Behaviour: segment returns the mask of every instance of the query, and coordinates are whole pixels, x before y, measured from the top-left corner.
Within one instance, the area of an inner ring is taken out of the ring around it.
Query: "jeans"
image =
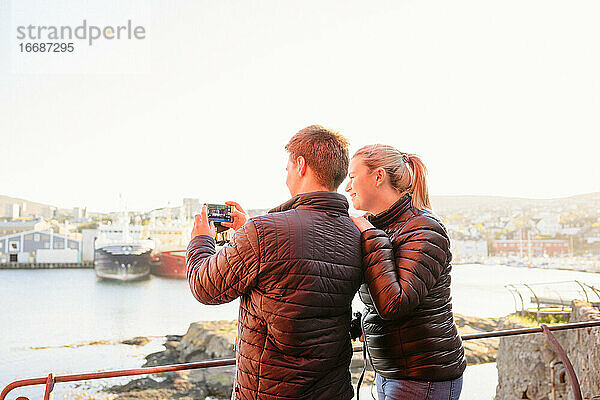
[[[428,382],[411,380],[391,379],[385,378],[377,374],[376,377],[376,383],[379,400],[455,400],[459,399],[462,387],[463,380],[462,376],[454,380],[437,382]]]

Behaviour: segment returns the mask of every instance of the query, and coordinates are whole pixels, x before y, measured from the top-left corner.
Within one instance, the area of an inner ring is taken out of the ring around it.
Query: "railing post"
[[[540,302],[537,295],[536,294],[531,287],[527,284],[522,284],[529,289],[535,298],[537,305],[536,321],[539,322],[540,312]]]
[[[550,343],[554,348],[559,355],[566,369],[570,379],[573,393],[575,400],[583,400],[580,385],[579,383],[573,367],[566,353],[560,344],[554,336],[546,324],[541,324],[541,328]]]
[[[51,372],[47,377],[46,382],[44,397],[44,400],[50,400],[52,396],[52,392],[54,387],[55,381],[54,376]]]

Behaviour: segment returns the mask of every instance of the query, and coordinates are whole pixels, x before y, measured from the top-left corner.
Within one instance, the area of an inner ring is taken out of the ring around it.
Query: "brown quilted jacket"
[[[451,256],[448,236],[442,224],[432,213],[411,207],[411,196],[407,194],[387,210],[368,219],[377,228],[362,232],[366,284],[362,286],[359,292],[361,299],[366,305],[362,323],[363,332],[370,360],[375,370],[385,378],[431,381],[453,380],[461,376],[466,366],[462,342],[453,320],[450,291]]]
[[[352,354],[349,332],[351,317],[351,302],[362,281],[361,254],[361,235],[348,216],[348,202],[342,194],[329,192],[314,192],[296,196],[266,215],[253,218],[235,234],[229,244],[216,254],[213,238],[200,235],[192,239],[187,250],[187,275],[191,290],[196,299],[205,304],[221,304],[240,298],[234,395],[235,399],[324,399],[351,399],[353,395],[349,367]]]

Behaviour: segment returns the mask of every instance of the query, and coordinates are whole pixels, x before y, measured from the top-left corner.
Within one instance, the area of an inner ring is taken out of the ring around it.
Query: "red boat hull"
[[[156,256],[158,260],[154,264],[152,268],[152,274],[159,276],[180,279],[186,279],[185,250],[174,250],[160,253]]]

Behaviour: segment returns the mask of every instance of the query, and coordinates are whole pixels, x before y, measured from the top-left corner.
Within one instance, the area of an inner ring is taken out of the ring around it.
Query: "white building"
[[[451,245],[450,249],[453,256],[453,261],[458,262],[482,262],[488,255],[488,251],[487,242],[484,240],[451,240]]]
[[[86,262],[94,261],[95,244],[95,240],[98,234],[98,229],[82,229],[81,261]]]
[[[11,204],[6,204],[5,216],[10,219],[16,219],[20,217],[21,215],[20,208],[19,204],[13,203],[9,203]]]
[[[86,208],[74,207],[72,211],[72,214],[73,218],[78,219],[83,219],[88,217],[87,209]]]
[[[202,205],[199,199],[191,198],[184,198],[182,208],[183,206],[183,211],[184,217],[191,219],[193,219],[195,214],[200,213]]]
[[[537,228],[541,234],[550,235],[554,235],[560,232],[561,228],[560,221],[560,214],[554,213],[545,213],[536,216],[539,220],[536,225]]]

